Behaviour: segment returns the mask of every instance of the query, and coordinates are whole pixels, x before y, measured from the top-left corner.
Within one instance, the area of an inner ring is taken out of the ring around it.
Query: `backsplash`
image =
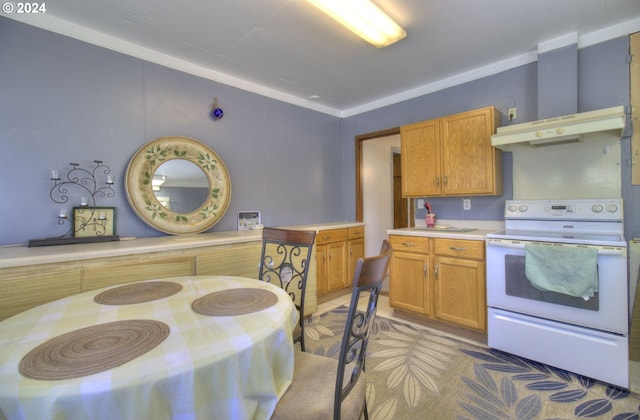
[[[533,148],[523,148],[513,152],[513,199],[571,199],[594,198],[622,198],[621,179],[621,141],[619,137],[600,133],[598,134],[585,136],[584,142]]]

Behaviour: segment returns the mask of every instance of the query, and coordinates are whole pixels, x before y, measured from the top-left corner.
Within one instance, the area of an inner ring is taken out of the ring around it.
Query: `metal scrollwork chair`
[[[305,352],[304,337],[304,306],[308,271],[316,232],[312,231],[293,230],[274,228],[263,228],[263,239],[259,273],[259,279],[278,286],[288,293],[293,300],[300,316],[298,324],[293,332],[294,343],[300,342],[301,350]]]
[[[368,419],[365,390],[365,359],[371,327],[375,319],[378,299],[383,281],[386,276],[392,251],[389,242],[384,240],[381,255],[359,259],[354,273],[352,294],[338,360],[309,353],[295,352],[294,376],[292,383],[287,391],[277,404],[272,420],[293,419],[318,420],[335,419],[355,420],[363,416]],[[361,297],[369,295],[367,305],[359,310],[358,305]]]

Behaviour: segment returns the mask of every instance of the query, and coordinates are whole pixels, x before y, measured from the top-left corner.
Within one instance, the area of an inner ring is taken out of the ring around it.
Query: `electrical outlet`
[[[507,112],[508,120],[509,121],[515,120],[517,117],[517,112],[516,107],[510,107],[512,108],[508,108]]]
[[[420,209],[424,207],[424,199],[421,198],[417,200],[417,207]]]
[[[471,208],[471,203],[470,199],[463,199],[463,210],[470,210]]]

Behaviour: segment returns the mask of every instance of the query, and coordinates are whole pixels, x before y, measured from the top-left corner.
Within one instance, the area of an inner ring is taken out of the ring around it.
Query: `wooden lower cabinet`
[[[75,264],[71,264],[66,267],[60,267],[60,264],[44,264],[36,266],[4,268],[0,272],[0,321],[23,311],[42,304],[81,292],[82,270]]]
[[[465,259],[435,256],[435,263],[436,272],[435,281],[435,318],[474,329],[484,331],[486,327],[485,279],[485,266],[483,262]]]
[[[257,278],[261,247],[261,240],[227,245],[218,245],[177,250],[64,262],[59,263],[5,268],[0,269],[0,320],[39,305],[75,294],[105,287],[139,281],[179,276],[202,275],[227,275]],[[316,310],[317,306],[315,287],[315,276],[311,276],[312,281],[307,288],[306,313],[310,314]]]
[[[179,276],[202,275],[224,275],[257,278],[262,241],[255,241],[227,243],[216,245],[185,247],[186,239],[177,248],[158,252],[137,252],[120,256],[0,268],[0,320],[4,319],[33,307],[78,293],[126,283]],[[312,259],[309,269],[305,302],[305,316],[317,311],[317,297],[330,292],[350,287],[356,260],[364,255],[364,226],[319,231],[316,237],[316,260]]]
[[[259,264],[261,253],[261,242],[251,242],[238,244],[222,245],[205,249],[200,251],[195,254],[195,271],[197,275],[227,275],[257,278],[259,274]]]
[[[347,250],[345,241],[323,245],[326,247],[326,268],[325,270],[327,282],[327,291],[330,292],[342,289],[346,287],[345,283],[347,266]]]
[[[316,236],[316,254],[318,297],[344,288],[348,262],[347,257],[347,228],[319,231]]]
[[[351,287],[356,263],[358,258],[364,257],[364,226],[324,230],[317,231],[315,247],[316,251],[317,295],[322,296],[340,290]]]
[[[485,246],[483,241],[437,238],[433,239],[434,250],[435,318],[462,326],[486,332],[486,319],[485,262]]]
[[[327,294],[328,293],[326,261],[327,259],[327,250],[326,246],[322,245],[316,245],[315,250],[315,257],[317,289],[317,296],[319,297]]]
[[[357,260],[364,257],[365,253],[364,238],[364,226],[359,227],[352,227],[347,229],[347,234],[348,240],[347,244],[348,252],[348,269],[346,282],[346,287],[351,287],[353,282],[353,278],[356,266]]]
[[[187,256],[139,255],[141,256],[111,258],[96,260],[91,260],[83,264],[82,292],[105,287],[152,279],[158,279],[179,276],[188,276],[193,274],[193,257]]]
[[[484,241],[402,236],[391,235],[390,239],[393,247],[390,276],[390,303],[392,307],[424,315],[431,318],[479,331],[486,332],[486,291],[484,249]]]
[[[390,286],[389,293],[391,306],[402,309],[430,316],[432,313],[432,294],[429,279],[428,263],[429,265],[428,255],[414,253],[400,252],[393,251],[393,259],[390,270]],[[396,283],[402,283],[400,286]]]
[[[429,261],[429,249],[428,238],[401,236],[390,235],[390,240],[393,252],[390,267],[389,291],[390,305],[393,307],[429,316],[432,316],[432,284],[430,280]]]

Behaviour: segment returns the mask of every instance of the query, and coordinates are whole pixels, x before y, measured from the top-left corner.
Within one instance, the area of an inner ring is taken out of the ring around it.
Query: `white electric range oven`
[[[486,242],[488,323],[488,343],[491,347],[625,388],[629,388],[628,357],[629,318],[627,266],[627,246],[623,234],[622,199],[617,199],[595,200],[547,200],[507,201],[505,208],[505,231],[488,234]],[[582,295],[566,291],[572,281],[584,281],[582,270],[591,267],[594,274],[593,292]],[[543,284],[532,279],[540,271],[551,272]],[[534,260],[534,248],[548,259]],[[575,254],[588,256],[576,265]]]

